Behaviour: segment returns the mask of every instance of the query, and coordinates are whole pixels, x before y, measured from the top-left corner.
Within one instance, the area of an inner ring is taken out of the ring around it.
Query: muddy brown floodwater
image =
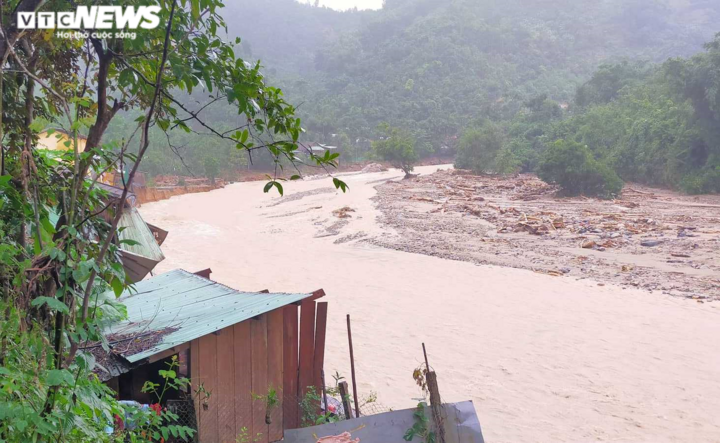
[[[676,200],[671,194],[631,187],[641,193],[654,192],[656,199],[626,196],[611,209],[593,201],[574,203],[553,200],[548,190],[526,177],[524,185],[503,190],[490,180],[461,180],[448,173],[428,177],[439,167],[422,167],[419,180],[396,183],[403,176],[399,171],[344,175],[351,188],[346,195],[335,191],[328,178],[287,183],[285,197],[262,193],[262,182],[238,183],[209,193],[185,195],[141,207],[145,220],[169,230],[159,271],[181,268],[193,271],[211,267],[213,279],[242,290],[309,291],[324,287],[330,304],[325,372],[350,376],[344,314],[351,314],[360,397],[377,391],[379,403],[392,408],[413,407],[419,394],[411,375],[422,359],[421,343],[426,342],[431,365],[437,370],[443,401],[473,400],[488,442],[595,441],[651,442],[720,441],[720,301],[712,301],[717,295],[717,242],[715,201]],[[688,219],[660,215],[681,207]],[[639,246],[645,240],[661,241],[654,246]]]

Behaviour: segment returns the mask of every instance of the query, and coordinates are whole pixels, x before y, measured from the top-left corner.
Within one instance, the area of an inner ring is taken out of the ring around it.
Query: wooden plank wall
[[[252,362],[251,337],[251,322],[247,321],[236,324],[233,328],[235,344],[235,381],[234,388],[236,417],[235,418],[235,428],[236,436],[241,434],[244,427],[249,437],[255,434],[252,433],[252,386],[251,382]]]
[[[283,308],[284,322],[283,364],[284,368],[283,375],[284,419],[284,429],[291,429],[300,427],[299,418],[299,407],[297,398],[298,388],[298,350],[299,324],[298,320],[299,310],[297,305],[290,305]]]
[[[302,413],[298,405],[310,386],[315,386],[319,394],[322,383],[320,373],[324,360],[325,333],[327,318],[327,304],[304,300],[300,306],[290,305],[192,341],[190,345],[190,368],[193,391],[201,384],[211,395],[205,401],[195,400],[200,442],[234,442],[243,429],[251,440],[265,443],[282,440],[284,429],[299,428]],[[270,413],[271,424],[266,423],[266,404],[264,400],[253,400],[253,395],[266,395],[271,388],[277,392],[280,404]]]
[[[308,391],[309,387],[314,386],[313,374],[314,354],[314,341],[315,311],[316,301],[303,301],[301,305],[300,322],[299,355],[299,394],[301,398],[304,398]]]
[[[270,416],[271,422],[268,427],[269,442],[283,439],[283,397],[282,393],[283,385],[283,357],[284,321],[283,310],[279,309],[267,314],[267,379],[268,387],[274,390],[278,397],[279,404],[271,410]]]

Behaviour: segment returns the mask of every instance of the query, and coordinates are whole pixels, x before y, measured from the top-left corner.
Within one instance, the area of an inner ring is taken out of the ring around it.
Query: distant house
[[[304,396],[310,386],[321,386],[328,303],[316,303],[325,294],[322,290],[306,293],[241,292],[184,270],[176,270],[140,282],[121,296],[120,301],[127,307],[128,319],[110,326],[106,331],[110,352],[97,345],[89,348],[101,366],[95,373],[116,392],[120,400],[133,400],[145,405],[156,400],[140,390],[146,381],[161,382],[158,373],[174,355],[180,363],[179,375],[190,378],[191,386],[187,392],[172,393],[163,405],[180,415],[181,424],[197,428],[199,442],[234,442],[244,427],[253,440],[266,443],[281,440],[285,430],[300,427],[300,413],[298,399]],[[266,395],[271,390],[277,391],[279,404],[270,411],[257,395]]]
[[[62,129],[54,129],[50,128],[38,134],[37,149],[41,149],[51,151],[68,151],[73,150],[72,134]],[[101,175],[99,182],[110,185],[114,185],[115,175],[112,171],[108,171]],[[86,146],[87,140],[86,136],[79,134],[77,136],[79,152],[83,152]]]
[[[64,151],[73,149],[72,142],[72,134],[69,133],[61,129],[48,129],[38,134],[38,141],[37,146],[39,149],[54,150],[52,151],[59,150]],[[78,148],[81,152],[85,149],[87,138],[83,135],[78,134]],[[65,144],[69,142],[69,146]]]
[[[335,146],[321,144],[317,143],[319,144],[312,144],[309,148],[313,153],[318,155],[320,154],[324,154],[325,151],[333,151],[339,149]]]

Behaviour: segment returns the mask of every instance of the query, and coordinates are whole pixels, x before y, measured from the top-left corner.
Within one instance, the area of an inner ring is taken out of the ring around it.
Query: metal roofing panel
[[[127,307],[128,320],[112,325],[105,334],[139,339],[142,345],[122,354],[129,362],[134,363],[168,349],[262,314],[302,300],[313,295],[312,293],[259,293],[241,292],[183,270],[175,270],[135,284],[133,290],[125,292],[119,300]],[[148,337],[149,342],[142,346],[143,337]]]
[[[138,244],[131,245],[123,243],[120,248],[136,255],[148,258],[156,262],[160,262],[165,258],[152,232],[140,215],[136,208],[131,207],[124,209],[118,224],[118,228],[124,228],[119,233],[119,239],[124,240],[129,239],[138,242]]]

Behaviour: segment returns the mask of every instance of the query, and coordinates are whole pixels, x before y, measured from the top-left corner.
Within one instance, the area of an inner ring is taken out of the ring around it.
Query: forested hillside
[[[506,165],[537,165],[539,153],[516,136],[531,127],[543,134],[545,122],[574,113],[576,92],[601,65],[630,60],[638,75],[621,81],[639,81],[655,70],[654,65],[675,56],[689,57],[701,51],[720,29],[720,2],[701,0],[446,0],[386,0],[383,10],[341,12],[285,0],[241,0],[229,2],[225,15],[231,36],[243,38],[236,51],[248,62],[261,62],[263,73],[282,88],[288,101],[296,105],[306,131],[301,140],[339,145],[345,161],[366,158],[372,141],[381,136],[379,125],[383,122],[414,134],[419,155],[454,152],[468,131],[481,130],[489,122],[495,125],[506,145],[511,142],[521,155],[503,157]],[[189,148],[199,141],[185,134],[173,144],[184,152],[184,161],[202,174],[209,155],[214,158],[232,150],[232,146],[219,146],[198,156]],[[147,161],[155,173],[184,167],[167,146]],[[231,128],[237,126],[241,118],[216,107],[204,110]],[[220,168],[236,168],[244,159],[220,160]],[[194,97],[195,109],[202,107],[202,100]],[[271,159],[255,158],[260,167]]]
[[[300,104],[306,127],[324,138],[330,133],[347,133],[350,140],[372,136],[378,124],[383,121],[417,131],[435,147],[449,137],[458,135],[467,124],[477,118],[503,119],[511,117],[525,100],[543,94],[556,101],[571,101],[578,85],[585,81],[599,64],[606,61],[640,57],[653,61],[662,61],[672,56],[694,54],[719,30],[720,4],[706,1],[629,0],[511,0],[500,2],[492,0],[388,0],[382,11],[342,13],[304,5],[288,6],[289,0],[242,0],[232,7],[246,20],[230,23],[232,32],[244,38],[253,49],[253,56],[261,58],[266,69],[274,69],[273,60],[279,57],[296,63],[295,78],[280,78],[289,97]],[[305,58],[304,63],[296,62],[295,53]]]

